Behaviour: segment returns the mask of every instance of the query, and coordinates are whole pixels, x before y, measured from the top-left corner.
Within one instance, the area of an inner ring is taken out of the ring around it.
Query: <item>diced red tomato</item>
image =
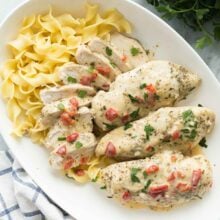
[[[61,156],[65,156],[66,154],[66,147],[67,146],[64,145],[60,146],[56,152],[56,154],[60,155]]]
[[[92,80],[91,76],[82,76],[80,79],[80,84],[85,85],[90,85],[92,81]]]
[[[105,76],[109,76],[109,75],[111,71],[110,67],[106,66],[105,67],[101,66],[97,66],[96,69],[99,73]]]
[[[167,181],[170,182],[174,180],[175,180],[176,176],[175,177],[175,172],[173,172],[167,177]]]
[[[105,154],[107,157],[112,157],[116,155],[116,149],[113,143],[112,142],[108,142],[106,149]]]
[[[73,142],[78,138],[79,134],[76,132],[75,132],[70,135],[66,137],[66,140],[71,143],[72,142]]]
[[[191,186],[185,183],[178,183],[176,187],[177,190],[178,188],[178,191],[183,192],[187,192],[191,190],[193,188]]]
[[[167,190],[168,192],[168,185],[162,185],[158,186],[154,186],[150,187],[148,192],[150,196],[152,196],[154,198],[161,194],[164,194]]]
[[[68,126],[68,125],[72,125],[74,121],[71,117],[69,113],[67,112],[63,112],[60,117],[61,121],[62,121],[63,125]]]
[[[89,158],[87,157],[81,157],[80,162],[81,166],[82,164],[86,164],[88,162]]]
[[[106,110],[105,115],[106,119],[110,121],[112,121],[118,117],[119,116],[117,111],[115,109],[111,108],[110,108]]]
[[[73,107],[78,108],[79,104],[76,98],[75,99],[74,97],[70,99],[70,103]]]
[[[125,62],[127,61],[127,56],[123,54],[121,58],[122,61]]]
[[[198,184],[201,178],[202,174],[202,170],[200,169],[196,170],[193,170],[191,181],[191,185],[194,187],[196,187]]]
[[[185,174],[180,171],[176,171],[177,175],[177,177],[182,179],[185,178]]]
[[[156,91],[155,87],[151,84],[150,84],[146,86],[146,90],[151,93],[156,93]]]
[[[177,158],[176,155],[172,155],[171,158],[171,162],[176,162]]]
[[[72,168],[73,162],[74,164],[74,159],[73,158],[69,156],[69,158],[68,156],[64,162],[64,165],[63,166],[64,170],[68,170],[68,169]]]
[[[84,176],[85,174],[84,170],[82,169],[77,169],[75,172],[77,176]]]
[[[153,165],[149,166],[146,170],[146,173],[149,174],[155,173],[155,172],[159,171],[159,166],[155,165]]]
[[[129,119],[129,114],[126,114],[122,116],[121,119],[122,123],[127,123]]]
[[[129,191],[125,191],[122,196],[122,199],[126,201],[131,199],[131,193]]]
[[[179,139],[180,137],[180,132],[179,131],[175,131],[172,135],[172,139],[175,140]]]

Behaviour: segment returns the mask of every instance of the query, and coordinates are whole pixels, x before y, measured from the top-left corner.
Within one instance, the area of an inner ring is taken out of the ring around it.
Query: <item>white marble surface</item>
[[[219,80],[220,80],[220,43],[215,42],[213,45],[202,50],[196,50],[208,65]],[[195,39],[199,36],[199,34],[194,32],[183,24],[182,22],[175,20],[171,20],[173,21],[166,21],[178,32],[191,44],[195,43]],[[0,24],[3,20],[11,10],[21,3],[25,1],[26,0],[0,0]],[[158,14],[153,7],[146,3],[146,0],[132,0],[140,4],[149,9],[155,13]],[[7,147],[1,136],[0,137],[0,150],[3,149],[7,149]]]

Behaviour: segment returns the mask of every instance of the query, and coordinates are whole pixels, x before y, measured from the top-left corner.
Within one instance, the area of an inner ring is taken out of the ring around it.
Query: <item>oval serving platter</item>
[[[185,66],[200,75],[202,79],[202,86],[186,100],[178,105],[194,105],[201,104],[214,110],[217,117],[215,129],[208,138],[208,148],[204,150],[206,155],[213,165],[214,181],[212,189],[203,199],[192,202],[182,207],[166,212],[157,212],[147,209],[130,209],[122,206],[113,200],[106,197],[103,192],[94,184],[78,185],[58,172],[51,169],[48,163],[48,154],[46,150],[38,145],[34,144],[27,138],[23,138],[19,140],[14,139],[10,134],[13,126],[7,116],[5,104],[0,99],[0,130],[3,137],[10,149],[24,168],[34,180],[51,199],[71,215],[80,220],[96,219],[115,220],[125,219],[128,220],[177,220],[192,220],[196,219],[205,220],[209,219],[216,220],[220,219],[219,207],[220,201],[220,162],[219,158],[220,110],[219,106],[220,94],[220,86],[213,74],[204,62],[185,40],[173,30],[170,26],[146,9],[131,1],[127,0],[92,0],[88,3],[100,3],[101,9],[112,8],[117,8],[132,23],[133,29],[132,36],[140,40],[145,47],[155,52],[155,59],[164,59],[172,61]],[[10,56],[6,44],[15,37],[19,28],[24,15],[26,16],[35,13],[41,13],[49,11],[49,5],[59,13],[69,12],[78,17],[84,13],[84,9],[85,1],[77,0],[31,0],[23,3],[16,8],[4,21],[0,27],[0,63]]]

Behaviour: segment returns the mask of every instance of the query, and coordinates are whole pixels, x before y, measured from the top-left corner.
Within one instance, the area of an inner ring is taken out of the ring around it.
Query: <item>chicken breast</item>
[[[128,124],[123,127],[118,128],[110,132],[103,137],[98,144],[96,151],[97,156],[105,155],[108,157],[113,157],[119,160],[127,159],[144,158],[148,156],[151,156],[159,151],[169,148],[173,150],[178,150],[187,153],[194,147],[213,129],[215,121],[215,116],[214,112],[207,108],[201,107],[165,107],[167,108],[162,108],[144,118]]]
[[[58,73],[60,78],[63,82],[64,84],[79,83],[83,85],[92,86],[93,86],[98,89],[107,90],[109,89],[110,85],[110,80],[105,77],[99,73],[98,72],[92,65],[88,66],[76,64],[71,62],[69,62],[58,68]]]
[[[132,69],[133,67],[126,58],[124,54],[115,47],[111,43],[101,39],[101,38],[96,37],[90,41],[88,45],[89,49],[93,52],[99,53],[103,55],[110,60],[113,65],[115,64],[121,71],[122,72],[126,72]]]
[[[92,100],[92,96],[86,96],[82,98],[77,96],[74,96],[74,97],[62,99],[51,103],[46,105],[42,108],[41,115],[41,122],[44,126],[49,127],[53,125],[59,118],[62,113],[66,111],[71,111],[72,107],[72,100],[77,101],[78,105],[78,107],[88,106],[90,105]]]
[[[49,161],[52,167],[56,169],[60,169],[67,170],[73,168],[71,167],[76,167],[83,164],[86,164],[89,160],[94,154],[94,152],[96,144],[96,140],[95,136],[91,133],[86,133],[88,132],[81,133],[75,132],[67,136],[62,137],[64,141],[59,141],[61,142],[51,153],[49,159]]]
[[[212,169],[208,160],[202,155],[198,155],[191,157],[185,157],[179,152],[165,151],[152,156],[154,157],[139,160],[117,163],[109,166],[101,170],[99,180],[105,186],[109,195],[119,200],[123,204],[132,205],[144,205],[156,210],[161,209],[168,209],[185,204],[192,200],[200,198],[209,190],[212,184]]]
[[[117,32],[116,32],[110,35],[110,41],[112,45],[116,48],[124,55],[124,59],[130,64],[131,64],[131,67],[134,68],[145,63],[149,61],[149,57],[147,55],[145,50],[141,44],[136,40],[132,38],[126,36]]]
[[[75,56],[78,63],[84,65],[92,65],[99,73],[113,81],[117,75],[121,74],[121,72],[116,66],[112,65],[108,59],[104,56],[102,54],[94,53],[86,46],[84,45],[82,45],[78,47],[78,48]]]
[[[71,125],[64,125],[62,121],[61,120],[57,120],[55,124],[51,127],[45,139],[44,144],[47,148],[53,149],[60,145],[63,142],[61,141],[65,141],[65,138],[63,138],[76,131],[79,133],[88,132],[88,133],[93,131],[93,124],[92,120],[93,118],[90,109],[89,109],[86,107],[80,107],[78,111],[76,116],[74,118],[74,123]]]
[[[66,98],[71,97],[75,95],[81,96],[82,92],[84,95],[93,96],[97,93],[93,87],[86,86],[79,84],[72,84],[70,85],[66,85],[57,87],[53,87],[46,89],[41,90],[40,92],[40,96],[42,101],[44,105],[49,104],[55,101]]]
[[[194,89],[200,85],[200,77],[181,66],[167,61],[151,61],[131,71],[118,76],[115,81],[112,83],[108,92],[100,91],[95,96],[92,101],[92,107],[94,114],[96,124],[103,130],[107,130],[111,128],[117,127],[129,122],[145,116],[151,111],[156,110],[161,107],[172,106],[177,102],[185,98]]]

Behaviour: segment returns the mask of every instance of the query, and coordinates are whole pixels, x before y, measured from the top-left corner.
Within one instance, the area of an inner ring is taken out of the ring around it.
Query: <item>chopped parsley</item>
[[[143,175],[145,180],[148,176],[148,175],[145,170],[144,172],[143,170]]]
[[[198,104],[198,107],[203,107],[203,105],[202,104]]]
[[[144,101],[146,102],[148,98],[148,94],[146,93],[144,93]]]
[[[64,110],[65,109],[65,105],[64,107],[63,103],[59,103],[57,106],[58,109],[60,110]]]
[[[150,137],[155,130],[150,124],[148,124],[146,125],[145,126],[144,130],[146,134],[146,138],[148,141]]]
[[[103,123],[109,131],[110,130],[111,130],[117,127],[117,126],[113,124]]]
[[[181,130],[181,131],[187,139],[188,138],[192,140],[195,139],[195,138],[197,134],[196,127],[197,129],[197,121],[195,120],[195,116],[193,112],[191,111],[193,110],[187,110],[182,113],[182,117],[184,122],[184,129]]]
[[[87,91],[83,90],[79,90],[77,94],[78,94],[78,97],[83,98],[87,95]]]
[[[62,136],[57,138],[58,141],[62,141],[66,140],[66,137]]]
[[[106,54],[109,56],[113,55],[112,54],[112,49],[111,49],[107,46],[105,50]]]
[[[150,178],[146,183],[144,187],[141,191],[142,192],[146,193],[146,191],[152,182],[152,180]]]
[[[138,103],[140,101],[138,99],[130,94],[128,94],[128,96],[130,99],[132,103]]]
[[[74,78],[70,76],[68,76],[67,79],[68,82],[71,83],[77,83],[77,80]]]
[[[114,62],[110,62],[110,63],[114,69],[116,66],[116,64]]]
[[[106,187],[105,185],[101,187],[99,188],[103,190],[107,188]]]
[[[130,50],[131,55],[134,56],[138,55],[140,53],[139,48],[132,47]]]
[[[129,122],[124,125],[124,130],[126,130],[132,127],[133,125]]]
[[[95,68],[95,66],[94,65],[90,65],[88,68],[88,70],[86,70],[90,73],[94,73],[93,72]]]
[[[97,182],[98,178],[98,174],[96,177],[91,180],[93,182]]]
[[[137,176],[136,176],[139,171],[141,171],[141,169],[139,168],[132,168],[131,171],[130,176],[131,180],[133,183],[138,182],[139,184],[140,180]]]
[[[133,111],[130,115],[130,116],[133,120],[137,119],[139,115],[139,109],[140,111],[139,107],[137,110]]]
[[[82,147],[84,145],[80,142],[78,140],[75,144],[76,149],[78,149]]]
[[[208,146],[206,142],[206,138],[205,137],[201,139],[199,143],[200,146],[205,148],[209,147]]]
[[[143,89],[147,86],[146,83],[142,83],[144,84],[141,84],[139,88],[142,89]]]

